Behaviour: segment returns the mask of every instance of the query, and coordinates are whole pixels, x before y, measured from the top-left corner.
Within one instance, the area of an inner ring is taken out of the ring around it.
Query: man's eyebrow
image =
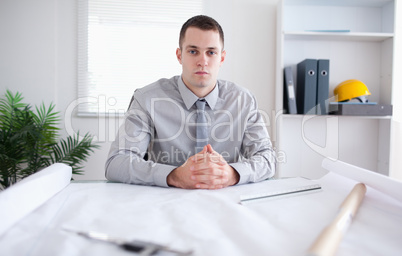
[[[186,46],[186,49],[199,49],[199,47],[194,45],[190,45]],[[216,50],[219,48],[217,47],[207,47],[208,50]]]

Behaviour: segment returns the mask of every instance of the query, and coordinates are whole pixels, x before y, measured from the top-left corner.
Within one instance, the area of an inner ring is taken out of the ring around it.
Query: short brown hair
[[[220,36],[220,38],[222,45],[222,50],[224,47],[224,34],[222,28],[218,22],[214,19],[208,16],[203,15],[199,15],[191,18],[184,23],[182,27],[180,33],[179,42],[179,46],[181,49],[185,34],[186,32],[189,27],[194,27],[198,28],[202,30],[212,30],[218,32]]]

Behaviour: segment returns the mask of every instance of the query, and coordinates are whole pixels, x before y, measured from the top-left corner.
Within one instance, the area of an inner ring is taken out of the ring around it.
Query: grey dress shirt
[[[132,101],[126,114],[124,123],[120,128],[116,139],[112,144],[106,164],[106,176],[108,180],[127,183],[162,186],[167,187],[167,177],[169,173],[182,164],[190,157],[196,153],[196,120],[197,110],[195,103],[199,98],[185,86],[180,76],[176,76],[169,79],[163,79],[135,91]],[[209,129],[209,142],[214,150],[221,154],[225,159],[240,175],[239,184],[260,181],[272,177],[275,172],[275,156],[269,136],[261,114],[258,110],[255,98],[249,91],[228,81],[218,80],[216,85],[212,92],[205,97],[207,104],[205,108]]]

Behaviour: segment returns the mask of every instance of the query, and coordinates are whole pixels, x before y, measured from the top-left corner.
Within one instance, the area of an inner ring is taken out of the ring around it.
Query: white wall
[[[76,0],[0,0],[0,92],[3,96],[6,89],[22,92],[26,102],[37,105],[44,101],[47,105],[52,101],[65,120],[61,126],[63,137],[67,134],[65,124],[82,134],[88,132],[97,136],[102,148],[90,157],[86,164],[84,175],[73,177],[78,180],[85,179],[104,179],[104,165],[110,144],[114,139],[114,130],[110,128],[120,120],[111,119],[83,117],[65,115],[66,111],[76,98],[77,92],[76,84],[77,78],[76,70],[77,60],[76,25]],[[204,14],[210,15],[220,22],[225,32],[227,57],[226,61],[221,71],[220,78],[231,80],[249,89],[255,94],[260,105],[260,109],[270,114],[274,108],[275,69],[276,5],[279,0],[205,0]]]
[[[400,71],[402,64],[402,19],[401,15],[395,15],[395,36],[394,40],[393,77],[393,81],[394,85],[393,90],[392,100],[393,104],[393,119],[391,125],[391,145],[390,168],[390,176],[394,178],[398,179],[402,181],[402,160],[401,156],[402,148],[402,101],[400,100],[402,95],[402,87],[400,86],[402,82],[402,75]],[[396,13],[402,13],[402,4],[400,1],[395,4]]]

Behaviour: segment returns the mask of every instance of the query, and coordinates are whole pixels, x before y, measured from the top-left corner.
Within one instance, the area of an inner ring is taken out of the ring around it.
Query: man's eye
[[[198,53],[194,50],[190,50],[189,53],[192,54],[192,55]]]
[[[212,55],[216,55],[216,52],[212,51],[210,51],[209,54]]]

